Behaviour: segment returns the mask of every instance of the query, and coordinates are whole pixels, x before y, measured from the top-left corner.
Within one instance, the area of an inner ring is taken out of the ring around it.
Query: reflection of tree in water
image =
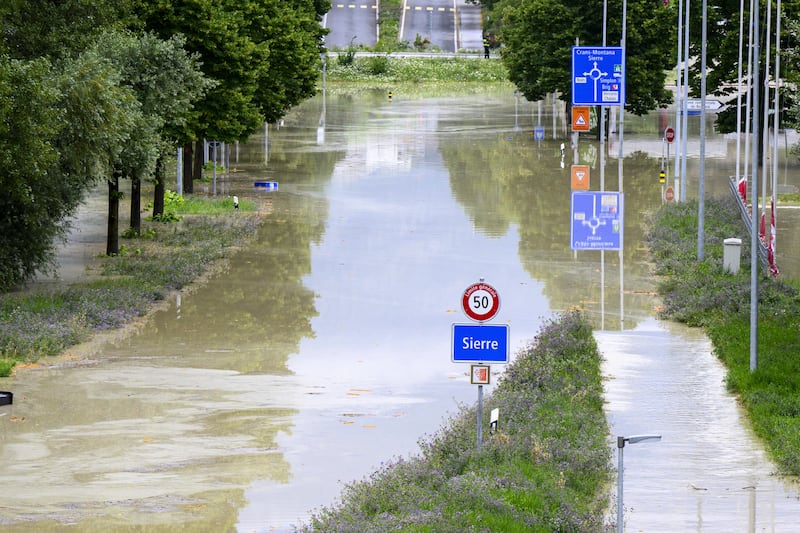
[[[533,142],[530,134],[478,133],[472,138],[443,136],[439,141],[444,161],[450,171],[453,194],[464,207],[477,229],[489,235],[503,235],[510,224],[516,224],[520,235],[519,254],[523,265],[532,277],[545,282],[545,292],[553,308],[560,309],[580,305],[592,311],[601,308],[600,251],[573,252],[570,248],[570,162],[560,168],[560,140],[546,140],[538,144]],[[626,158],[624,168],[625,181],[624,300],[627,327],[633,327],[636,320],[627,316],[648,316],[653,306],[652,298],[648,293],[653,289],[644,241],[645,215],[660,206],[659,163],[640,152]],[[619,288],[618,251],[605,253],[605,311],[612,320],[619,315]],[[618,165],[616,161],[606,165],[606,189],[617,188]],[[599,169],[592,168],[592,190],[599,190]]]
[[[265,215],[256,241],[234,254],[224,271],[193,292],[182,297],[179,308],[157,313],[142,334],[129,341],[136,350],[180,356],[170,364],[211,368],[230,369],[245,373],[287,373],[288,356],[296,353],[303,338],[312,337],[311,320],[317,313],[313,293],[303,286],[301,278],[310,272],[310,246],[322,238],[328,211],[326,199],[314,194],[303,195],[285,192],[299,186],[308,191],[321,190],[330,179],[336,163],[345,155],[345,151],[311,150],[316,144],[316,116],[318,111],[313,100],[289,113],[282,128],[269,133],[273,148],[268,163],[263,162],[263,137],[256,137],[240,147],[239,170],[231,179],[234,189],[269,202],[271,212]],[[252,175],[273,175],[282,188],[275,194],[253,191]]]

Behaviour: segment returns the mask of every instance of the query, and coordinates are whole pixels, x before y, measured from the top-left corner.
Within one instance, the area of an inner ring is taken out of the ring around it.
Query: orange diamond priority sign
[[[572,106],[572,130],[579,132],[586,132],[590,131],[590,107],[586,106]]]
[[[571,190],[588,190],[589,188],[590,167],[587,165],[571,165]]]

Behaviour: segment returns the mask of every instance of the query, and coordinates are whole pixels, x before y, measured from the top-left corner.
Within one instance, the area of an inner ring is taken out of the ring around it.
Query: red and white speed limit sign
[[[496,290],[491,286],[485,283],[481,282],[470,285],[465,291],[462,298],[462,307],[466,315],[473,320],[481,322],[493,318],[498,312],[500,303],[499,296]]]

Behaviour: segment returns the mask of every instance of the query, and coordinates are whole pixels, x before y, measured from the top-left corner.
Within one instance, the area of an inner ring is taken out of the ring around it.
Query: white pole
[[[758,142],[752,142],[752,156],[751,167],[753,197],[751,213],[751,267],[750,322],[750,367],[751,373],[757,369],[758,349],[758,219],[758,207],[757,189],[758,183]],[[753,81],[753,124],[755,129],[760,120],[759,113],[760,83],[758,83],[760,66],[759,52],[759,4],[755,2],[756,7],[753,18],[753,54],[754,60]]]
[[[622,29],[621,43],[622,51],[622,72],[625,77],[621,86],[620,120],[619,135],[618,179],[618,192],[623,193],[623,148],[624,126],[624,111],[626,100],[626,81],[627,76],[626,67],[626,42],[627,20],[627,0],[623,0]],[[624,258],[623,249],[624,243],[620,242],[621,245],[618,251],[619,257],[619,283],[620,291],[619,298],[620,320],[620,331],[624,330]]]
[[[684,82],[685,96],[683,101],[684,105],[682,112],[682,131],[681,148],[682,152],[681,167],[681,175],[680,198],[682,202],[686,201],[687,164],[688,148],[687,150],[688,114],[689,76],[689,56],[690,52],[689,47],[690,17],[690,0],[686,0],[686,4],[684,30]]]
[[[678,141],[676,145],[674,167],[674,186],[676,190],[679,188],[679,182],[681,174],[680,169],[680,159],[681,155],[680,144],[680,139],[682,138],[681,119],[683,80],[681,64],[683,52],[682,28],[683,20],[683,0],[679,0],[678,9],[677,50],[676,79],[676,107],[675,130],[675,137]]]
[[[761,212],[762,216],[766,217],[767,180],[769,175],[768,155],[769,151],[769,90],[770,68],[771,26],[772,8],[771,10],[772,0],[767,0],[767,17],[765,55],[765,70],[764,89],[762,139],[762,150],[761,154],[762,160],[762,196]]]
[[[750,0],[748,50],[747,79],[747,92],[745,109],[745,148],[744,177],[747,178],[749,166],[751,135],[751,124],[750,120],[751,116],[753,79],[752,75],[753,59],[752,51],[753,47],[753,22],[754,0]]]
[[[178,147],[177,149],[176,164],[177,168],[176,183],[176,190],[177,194],[182,195],[183,193],[183,162],[182,164],[183,152],[182,147]]]
[[[482,422],[483,400],[483,385],[478,385],[478,395],[477,418],[477,450],[480,451],[482,447]]]
[[[701,58],[701,100],[700,131],[700,158],[699,179],[698,202],[698,224],[697,247],[697,260],[701,262],[704,258],[704,207],[705,185],[705,145],[706,137],[705,133],[706,121],[706,88],[707,76],[706,72],[707,66],[707,0],[702,0]]]
[[[741,145],[741,111],[742,89],[742,68],[743,46],[743,24],[744,0],[740,0],[739,40],[738,49],[738,62],[737,85],[737,99],[736,130],[737,134],[736,139],[736,163],[735,178],[738,185],[740,177]]]
[[[623,461],[623,451],[625,444],[624,437],[618,437],[618,457],[617,480],[617,533],[623,533],[624,529],[623,523],[624,519],[623,492],[623,472],[624,468]]]
[[[600,108],[600,189],[601,192],[605,190],[605,149],[605,135],[606,107],[601,105]],[[607,41],[607,0],[604,0],[603,7],[603,27],[602,44],[605,48]],[[601,257],[603,253],[601,249]]]
[[[773,168],[772,193],[771,214],[770,229],[767,237],[770,241],[772,248],[773,258],[775,258],[775,244],[772,240],[772,231],[771,224],[773,218],[777,226],[777,219],[775,209],[777,202],[778,164],[778,141],[779,119],[780,111],[779,107],[780,79],[780,42],[781,20],[781,0],[777,0],[776,19],[776,38],[775,67],[775,93],[774,98],[773,137]]]
[[[623,148],[624,126],[624,112],[626,96],[626,83],[621,84],[621,102],[619,108],[620,117],[619,128],[619,141],[618,164],[618,191],[623,192]],[[621,47],[622,49],[622,69],[623,75],[627,77],[626,68],[626,34],[627,0],[623,0]]]

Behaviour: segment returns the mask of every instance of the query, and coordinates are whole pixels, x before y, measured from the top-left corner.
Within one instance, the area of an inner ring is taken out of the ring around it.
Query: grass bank
[[[733,199],[708,200],[705,205],[705,252],[703,261],[697,261],[697,202],[668,204],[655,214],[649,227],[648,242],[660,278],[659,289],[664,305],[660,312],[661,317],[704,328],[712,342],[715,353],[728,368],[727,387],[739,398],[757,435],[762,439],[782,473],[794,476],[800,475],[800,360],[800,308],[796,281],[789,283],[759,275],[758,302],[758,362],[756,371],[750,372],[750,251],[749,240]],[[722,271],[723,240],[730,237],[741,237],[743,242],[741,271],[735,275]]]
[[[197,279],[230,252],[231,247],[242,244],[255,235],[258,220],[253,203],[242,202],[239,211],[234,213],[232,199],[209,199],[194,197],[186,201],[176,195],[168,195],[171,200],[166,206],[167,222],[144,221],[140,237],[121,239],[120,254],[113,257],[99,257],[97,273],[85,281],[55,288],[25,290],[0,295],[0,376],[7,376],[18,362],[32,362],[44,357],[61,353],[69,347],[84,341],[97,332],[120,328],[136,318],[147,313],[155,303]]]
[[[545,324],[533,342],[518,354],[491,395],[484,401],[484,427],[488,427],[488,414],[493,407],[500,410],[499,430],[486,436],[480,452],[476,445],[476,409],[464,407],[437,433],[420,441],[420,455],[388,462],[368,478],[346,486],[338,504],[317,511],[301,532],[342,532],[502,532],[604,531],[612,471],[603,403],[599,352],[587,320],[578,312],[569,312]]]
[[[390,82],[425,83],[460,83],[467,82],[484,83],[507,82],[508,78],[507,70],[501,61],[456,57],[445,57],[437,58],[406,56],[378,55],[358,56],[346,53],[330,57],[327,63],[327,81],[335,83],[340,82],[382,83]]]

